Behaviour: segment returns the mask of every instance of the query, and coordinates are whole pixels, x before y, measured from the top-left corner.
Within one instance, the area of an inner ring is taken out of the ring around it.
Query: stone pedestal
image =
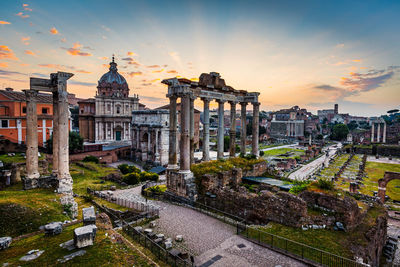
[[[45,233],[47,235],[57,235],[61,233],[63,228],[61,222],[53,222],[48,224],[47,223],[44,227]]]
[[[95,211],[93,206],[92,206],[88,208],[83,208],[82,210],[83,220],[83,224],[85,225],[96,224],[96,216]]]
[[[89,225],[81,227],[75,229],[74,232],[74,244],[76,248],[81,248],[93,245],[97,229],[98,228],[94,225]]]

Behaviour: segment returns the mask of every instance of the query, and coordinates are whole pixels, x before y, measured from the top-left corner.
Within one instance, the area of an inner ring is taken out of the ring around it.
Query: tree
[[[352,121],[348,124],[347,124],[349,131],[352,131],[358,128],[358,126],[357,122],[353,120],[354,121]]]
[[[69,153],[71,154],[81,150],[83,150],[83,139],[78,133],[74,132],[69,132]],[[51,135],[49,139],[48,139],[46,143],[47,147],[47,150],[49,154],[52,154],[53,148],[53,136]]]
[[[339,141],[344,139],[346,138],[348,133],[349,133],[349,128],[344,124],[337,124],[333,126],[332,135],[331,134],[331,139]]]

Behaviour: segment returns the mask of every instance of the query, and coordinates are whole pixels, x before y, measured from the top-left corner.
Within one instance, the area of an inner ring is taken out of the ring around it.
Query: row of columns
[[[378,123],[372,122],[371,135],[371,143],[375,142],[380,143],[381,141],[381,124],[379,121]],[[387,127],[385,122],[383,122],[383,130],[382,143],[386,143],[386,127]],[[375,136],[375,124],[377,124],[377,135],[375,139]]]
[[[195,98],[189,94],[184,94],[181,96],[181,107],[180,114],[181,118],[180,146],[180,172],[190,172],[190,166],[194,161],[194,102]],[[170,103],[169,108],[170,119],[169,142],[169,169],[178,169],[177,162],[177,147],[176,143],[177,137],[177,95],[169,95]],[[202,160],[206,161],[210,160],[209,151],[209,142],[210,138],[209,129],[210,123],[209,108],[209,104],[212,99],[208,98],[202,98],[204,106],[203,141],[203,153]],[[217,100],[218,106],[218,122],[217,145],[217,158],[222,160],[224,149],[224,105],[225,101],[221,100]],[[235,141],[236,137],[236,106],[237,102],[230,101],[230,129],[229,133],[230,139],[229,156],[234,158],[236,147]],[[252,154],[258,156],[259,152],[258,144],[259,126],[259,103],[253,103],[253,131]],[[247,102],[241,102],[241,153],[246,154],[246,110]]]
[[[147,152],[148,152],[152,151],[151,132],[154,132],[155,136],[155,140],[154,145],[155,143],[154,161],[157,163],[160,163],[159,142],[160,139],[161,141],[161,130],[157,128],[152,129],[150,127],[147,131],[148,136],[147,145]],[[141,149],[140,131],[140,127],[134,127],[132,131],[132,140],[135,140],[131,143],[136,145],[131,148]],[[133,139],[133,135],[135,135],[136,140]]]

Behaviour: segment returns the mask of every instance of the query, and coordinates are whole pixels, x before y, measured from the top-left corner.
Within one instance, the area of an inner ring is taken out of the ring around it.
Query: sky
[[[94,97],[98,80],[107,70],[113,53],[120,72],[127,80],[131,95],[138,94],[141,102],[151,109],[167,103],[167,87],[160,82],[164,78],[181,77],[196,80],[204,72],[219,72],[227,84],[236,89],[260,92],[261,109],[268,111],[277,110],[297,105],[315,112],[319,109],[333,108],[334,103],[339,103],[339,112],[363,116],[375,116],[385,114],[389,109],[400,108],[400,1],[356,1],[323,0],[315,1],[251,1],[173,1],[104,1],[100,0],[34,1],[0,0],[0,90],[10,86],[16,90],[29,89],[29,77],[47,78],[51,72],[62,71],[75,73],[68,84],[68,91],[82,98]],[[196,101],[196,107],[201,108],[203,103]]]

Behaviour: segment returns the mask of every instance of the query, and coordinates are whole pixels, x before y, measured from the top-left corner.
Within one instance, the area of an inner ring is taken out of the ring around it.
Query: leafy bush
[[[81,161],[86,162],[93,162],[97,164],[99,163],[99,159],[97,157],[90,155],[87,156]]]
[[[127,183],[125,184],[133,185],[137,184],[141,181],[140,178],[140,174],[138,173],[133,172],[131,173],[125,174],[123,177],[123,182]]]
[[[290,193],[297,194],[301,192],[306,190],[308,185],[309,184],[297,184],[293,186],[289,191]]]
[[[122,174],[135,173],[139,173],[141,172],[140,169],[132,165],[124,164],[120,164],[122,165],[118,165],[118,169],[120,170]]]
[[[261,150],[259,153],[260,157],[264,156],[264,151]]]
[[[161,194],[165,192],[167,189],[166,185],[155,185],[157,186],[153,186],[145,189],[146,194],[148,192],[149,192],[157,194]]]
[[[153,173],[145,172],[145,171],[140,173],[140,180],[143,181],[154,181],[154,182],[158,181],[159,177],[158,174],[154,173]]]
[[[317,181],[316,185],[321,189],[327,190],[331,190],[334,189],[334,185],[333,181],[326,179],[321,178]]]

